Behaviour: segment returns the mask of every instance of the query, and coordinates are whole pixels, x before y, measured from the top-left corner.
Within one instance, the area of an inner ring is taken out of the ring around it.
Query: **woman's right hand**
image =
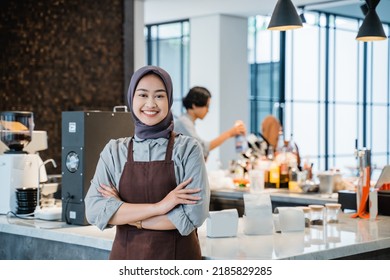
[[[157,203],[157,207],[158,207],[161,215],[165,214],[175,207],[176,205],[181,204],[196,204],[201,198],[202,197],[198,196],[191,195],[200,192],[201,188],[189,189],[185,189],[185,188],[192,180],[192,178],[189,178],[181,183],[167,195],[161,201]]]

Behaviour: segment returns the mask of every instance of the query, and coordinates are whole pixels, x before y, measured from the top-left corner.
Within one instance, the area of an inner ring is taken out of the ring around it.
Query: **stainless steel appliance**
[[[88,224],[85,217],[85,209],[84,198],[89,188],[91,179],[93,178],[100,153],[109,140],[124,137],[132,136],[134,131],[134,126],[130,112],[118,112],[114,110],[113,112],[107,111],[74,111],[62,112],[62,220],[70,224],[83,225]]]
[[[6,214],[9,212],[13,212],[17,214],[33,214],[36,204],[39,199],[36,194],[31,196],[32,200],[21,199],[22,195],[16,196],[22,192],[36,192],[40,182],[47,181],[46,169],[41,167],[43,162],[37,152],[47,148],[47,138],[43,137],[37,137],[38,141],[34,141],[34,135],[41,135],[46,136],[45,132],[34,134],[34,118],[32,112],[20,111],[7,111],[5,112],[0,112],[0,139],[2,143],[0,151],[0,214]]]

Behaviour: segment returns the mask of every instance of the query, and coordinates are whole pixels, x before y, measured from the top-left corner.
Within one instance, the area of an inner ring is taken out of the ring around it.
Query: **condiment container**
[[[305,221],[305,227],[310,227],[311,217],[311,211],[310,207],[304,206],[302,206],[301,209],[303,210]]]
[[[311,213],[311,220],[310,224],[313,225],[323,225],[324,223],[324,206],[322,205],[309,205],[309,206]]]
[[[338,223],[338,215],[340,211],[341,207],[341,204],[337,203],[327,203],[325,204],[326,212],[326,219],[327,223]]]

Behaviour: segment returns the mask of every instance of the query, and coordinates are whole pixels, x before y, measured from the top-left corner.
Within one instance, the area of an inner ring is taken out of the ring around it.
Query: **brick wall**
[[[123,104],[124,78],[124,55],[123,38],[125,33],[123,29],[124,15],[124,0],[27,0],[21,1],[5,0],[0,2],[0,111],[8,111],[21,110],[34,112],[35,130],[47,130],[49,149],[40,153],[43,160],[53,157],[59,166],[57,169],[47,172],[59,174],[61,170],[61,112],[73,110],[111,110],[114,106]]]

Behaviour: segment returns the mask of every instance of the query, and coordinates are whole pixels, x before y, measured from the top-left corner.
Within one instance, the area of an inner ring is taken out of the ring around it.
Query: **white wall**
[[[247,18],[242,18],[233,16],[219,15],[210,15],[212,16],[198,17],[190,19],[190,86],[203,86],[209,89],[212,95],[211,105],[208,114],[204,120],[198,120],[196,124],[199,135],[205,139],[212,140],[222,132],[228,129],[234,124],[235,120],[240,119],[249,125],[249,106],[248,102],[249,76],[247,58]],[[221,146],[210,153],[207,163],[208,169],[213,169],[217,168],[217,160],[220,160],[224,168],[226,168],[229,160],[236,158],[234,147],[234,139],[230,139]]]
[[[144,20],[144,0],[135,0],[134,3],[134,71],[146,64],[145,58],[146,48],[144,30],[145,23]]]

